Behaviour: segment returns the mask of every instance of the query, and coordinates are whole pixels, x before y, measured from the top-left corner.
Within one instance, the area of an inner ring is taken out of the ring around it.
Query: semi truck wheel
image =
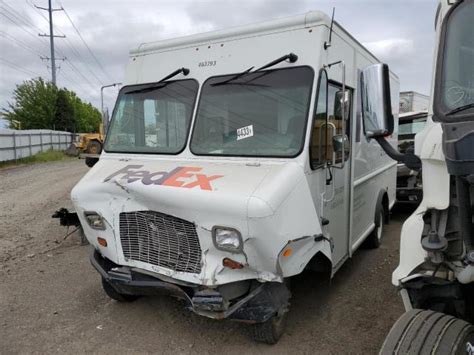
[[[441,313],[428,310],[422,310],[416,309],[407,312],[400,317],[394,325],[385,340],[380,353],[381,355],[390,354],[464,354],[474,354],[474,327],[470,324],[457,318]]]
[[[283,315],[275,315],[265,322],[261,323],[257,323],[253,325],[253,337],[256,341],[272,345],[277,343],[283,334],[284,333],[287,317],[287,311]]]
[[[110,298],[115,300],[119,302],[132,302],[139,298],[139,296],[134,295],[122,294],[118,292],[112,287],[108,281],[103,278],[102,279],[102,286],[105,292]]]

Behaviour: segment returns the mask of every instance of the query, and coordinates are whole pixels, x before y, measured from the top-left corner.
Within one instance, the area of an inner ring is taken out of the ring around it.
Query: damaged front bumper
[[[92,264],[102,277],[119,293],[131,295],[147,295],[168,294],[186,302],[188,308],[200,315],[216,319],[227,319],[255,323],[265,322],[273,316],[287,311],[291,294],[284,283],[274,282],[268,282],[262,283],[255,280],[240,281],[211,288],[170,279],[167,281],[160,276],[154,277],[139,270],[118,265],[103,257],[97,250],[93,249],[90,258]]]

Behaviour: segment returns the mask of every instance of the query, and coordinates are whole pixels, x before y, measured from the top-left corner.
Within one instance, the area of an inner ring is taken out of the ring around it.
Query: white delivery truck
[[[185,300],[191,310],[201,315],[218,319],[224,318],[255,323],[256,340],[275,343],[281,335],[291,296],[285,281],[307,269],[320,271],[332,276],[363,242],[372,247],[380,246],[383,228],[395,199],[396,165],[373,140],[368,140],[361,116],[362,99],[361,70],[379,61],[340,26],[321,12],[311,12],[304,15],[169,40],[143,44],[131,52],[124,85],[118,97],[100,160],[74,188],[71,194],[78,218],[93,249],[91,261],[100,274],[105,292],[117,301],[133,301],[137,296],[166,292]],[[390,73],[392,93],[390,114],[398,116],[398,78]],[[397,138],[393,133],[389,143],[396,146]]]

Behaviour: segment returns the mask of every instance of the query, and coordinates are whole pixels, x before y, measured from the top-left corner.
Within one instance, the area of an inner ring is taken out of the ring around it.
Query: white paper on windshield
[[[254,135],[253,132],[253,125],[248,125],[250,126],[247,126],[237,129],[237,140],[239,140],[251,137]]]

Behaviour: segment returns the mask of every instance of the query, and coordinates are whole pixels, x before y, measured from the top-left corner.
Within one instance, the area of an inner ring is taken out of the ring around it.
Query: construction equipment
[[[76,135],[75,141],[71,143],[70,147],[66,150],[66,154],[70,155],[77,156],[82,153],[98,155],[101,153],[103,145],[105,138],[103,125],[101,122],[98,133],[81,133]]]

